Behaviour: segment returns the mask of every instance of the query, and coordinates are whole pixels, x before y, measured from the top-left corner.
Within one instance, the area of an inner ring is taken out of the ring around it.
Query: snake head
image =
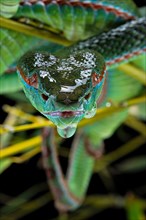
[[[31,52],[23,56],[20,60],[18,64],[18,74],[22,83],[26,95],[30,100],[36,109],[53,122],[57,126],[59,134],[64,137],[69,137],[73,135],[76,129],[77,124],[82,118],[87,117],[87,118],[91,117],[95,114],[96,108],[96,102],[100,95],[102,88],[105,76],[105,65],[104,60],[102,56],[96,52],[91,50],[83,50],[71,53],[71,51],[67,49],[66,50],[62,50],[57,54],[52,55],[52,54],[45,52],[37,51]]]

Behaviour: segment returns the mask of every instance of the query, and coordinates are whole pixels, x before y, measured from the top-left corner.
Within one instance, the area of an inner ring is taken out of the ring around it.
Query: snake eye
[[[28,85],[32,86],[37,89],[38,89],[38,81],[37,74],[35,73],[31,76],[27,76],[24,71],[20,68],[18,68],[18,70],[23,79]]]
[[[103,78],[103,75],[99,75],[95,73],[93,73],[92,76],[92,84],[94,88],[97,84],[99,84]]]
[[[43,99],[43,100],[47,101],[49,97],[46,95],[42,93],[41,95]]]
[[[105,75],[106,70],[105,65],[101,73],[99,74],[98,74],[94,72],[92,75],[92,86],[94,87],[101,82]]]
[[[32,86],[36,88],[38,88],[38,83],[37,74],[33,74],[30,78],[27,78],[27,83]]]
[[[84,98],[87,100],[90,98],[91,94],[92,93],[88,93]]]

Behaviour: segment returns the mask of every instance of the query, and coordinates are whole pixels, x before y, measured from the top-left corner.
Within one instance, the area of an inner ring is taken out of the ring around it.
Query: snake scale
[[[75,132],[78,124],[84,117],[89,118],[95,115],[97,107],[105,106],[108,100],[121,101],[133,97],[139,93],[141,89],[140,83],[124,74],[118,70],[114,72],[114,68],[124,62],[128,62],[142,54],[146,51],[146,19],[140,16],[137,8],[132,0],[124,1],[110,0],[72,1],[57,0],[51,1],[33,1],[29,0],[18,2],[20,1],[1,1],[2,9],[1,15],[8,18],[12,17],[17,20],[24,18],[25,22],[37,22],[38,25],[42,24],[48,26],[51,31],[63,36],[72,42],[72,46],[64,47],[54,44],[51,48],[51,43],[44,42],[38,50],[37,45],[39,40],[29,36],[27,37],[9,30],[2,29],[2,35],[5,40],[8,34],[18,39],[22,48],[17,48],[17,53],[12,57],[8,52],[5,58],[6,62],[2,64],[4,70],[22,55],[22,50],[24,54],[17,63],[18,75],[25,93],[35,108],[54,123],[57,127],[58,132],[63,138],[71,137]],[[44,165],[47,175],[49,184],[55,199],[55,205],[60,210],[75,210],[82,202],[88,187],[92,172],[95,160],[98,156],[98,153],[102,151],[102,140],[110,136],[119,125],[123,122],[127,115],[127,109],[115,114],[110,117],[83,128],[81,132],[77,133],[71,149],[70,160],[66,178],[62,172],[57,155],[54,131],[46,128],[43,132],[43,151]],[[22,43],[26,42],[25,47]]]

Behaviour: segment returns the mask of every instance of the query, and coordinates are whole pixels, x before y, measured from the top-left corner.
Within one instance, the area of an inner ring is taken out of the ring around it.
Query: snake
[[[145,41],[144,37],[145,33],[145,26],[144,19],[139,19],[141,20],[131,22],[110,32],[102,34],[97,37],[92,37],[87,40],[78,43],[72,47],[65,50],[64,49],[53,54],[41,51],[36,51],[23,56],[18,65],[19,74],[26,94],[32,103],[39,111],[56,125],[59,133],[62,137],[70,137],[75,133],[78,122],[85,117],[86,118],[93,117],[96,112],[96,103],[101,93],[104,83],[106,73],[105,66],[108,66],[113,63],[118,63],[119,59],[124,60],[130,56],[132,57],[143,52],[145,48]],[[70,40],[75,39],[75,40],[82,39],[86,36],[95,35],[96,30],[100,33],[101,29],[104,30],[111,23],[122,23],[124,19],[130,20],[134,18],[134,11],[136,13],[136,9],[130,1],[131,11],[129,11],[129,4],[123,1],[118,5],[113,0],[112,6],[106,5],[108,1],[100,1],[100,3],[92,1],[88,3],[87,1],[66,1],[62,1],[50,2],[48,1],[44,3],[40,2],[31,5],[32,9],[30,10],[43,11],[45,6],[48,14],[42,21],[50,25],[49,20],[50,12],[56,14],[54,23],[61,32],[65,26],[64,33],[65,37]],[[94,27],[93,31],[89,28],[93,15],[94,10],[99,16],[95,17],[93,23]],[[31,7],[26,2],[18,14],[22,14]],[[121,7],[121,11],[117,11],[117,7]],[[40,17],[37,19],[40,19],[44,16],[39,13]],[[69,19],[69,16],[76,17],[73,19]],[[130,42],[132,34],[134,40]],[[125,42],[121,41],[125,36]],[[64,19],[61,17],[65,13]],[[30,18],[32,13],[29,12]]]
[[[25,22],[33,21],[42,23],[48,27],[54,32],[64,37],[71,42],[71,45],[66,47],[55,44],[52,50],[45,43],[37,48],[38,40],[28,39],[28,45],[32,44],[36,47],[28,51],[29,46],[26,45],[26,52],[19,60],[17,64],[17,70],[20,81],[26,95],[34,107],[42,114],[54,123],[60,136],[67,138],[73,136],[77,128],[78,123],[84,118],[91,118],[96,114],[96,110],[101,103],[105,104],[104,100],[107,84],[108,76],[107,72],[119,65],[133,60],[146,51],[146,19],[140,16],[138,9],[132,0],[124,1],[110,0],[94,0],[88,1],[84,0],[78,1],[53,0],[39,1],[24,0],[20,2],[12,0],[7,4],[2,0],[2,16],[7,18],[14,17],[14,19],[27,18]],[[81,144],[80,152],[76,151],[73,155],[70,164],[67,186],[58,164],[55,148],[55,143],[53,131],[44,133],[43,146],[51,146],[50,151],[43,150],[45,165],[46,159],[51,153],[53,158],[49,160],[50,167],[55,167],[51,174],[47,168],[47,174],[50,180],[50,184],[56,200],[56,207],[60,210],[74,210],[82,203],[82,199],[85,195],[93,166],[93,161],[91,157],[86,160],[87,156],[83,150],[83,145],[88,145],[87,141]],[[83,157],[88,165],[87,171],[83,171],[84,162],[77,160],[77,157]],[[118,73],[113,75],[114,86],[118,80]],[[82,168],[77,171],[75,167],[81,163]],[[63,196],[59,196],[55,191],[60,190]],[[80,137],[85,135],[83,133],[76,138],[80,141]],[[46,140],[51,132],[51,134],[49,142]],[[85,133],[92,133],[88,130],[86,130]],[[83,172],[80,179],[78,175]],[[77,147],[75,143],[73,149]],[[129,92],[127,88],[126,95]],[[93,152],[90,151],[90,157]],[[99,140],[99,147],[101,143]],[[118,119],[119,121],[124,119]],[[52,178],[53,172],[55,172]]]

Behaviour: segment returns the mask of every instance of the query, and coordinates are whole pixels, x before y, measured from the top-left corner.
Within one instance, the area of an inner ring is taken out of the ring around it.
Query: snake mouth
[[[68,118],[76,116],[79,116],[85,113],[82,111],[55,111],[53,112],[47,112],[46,114],[46,112],[43,114],[49,115],[53,117],[59,117]]]

